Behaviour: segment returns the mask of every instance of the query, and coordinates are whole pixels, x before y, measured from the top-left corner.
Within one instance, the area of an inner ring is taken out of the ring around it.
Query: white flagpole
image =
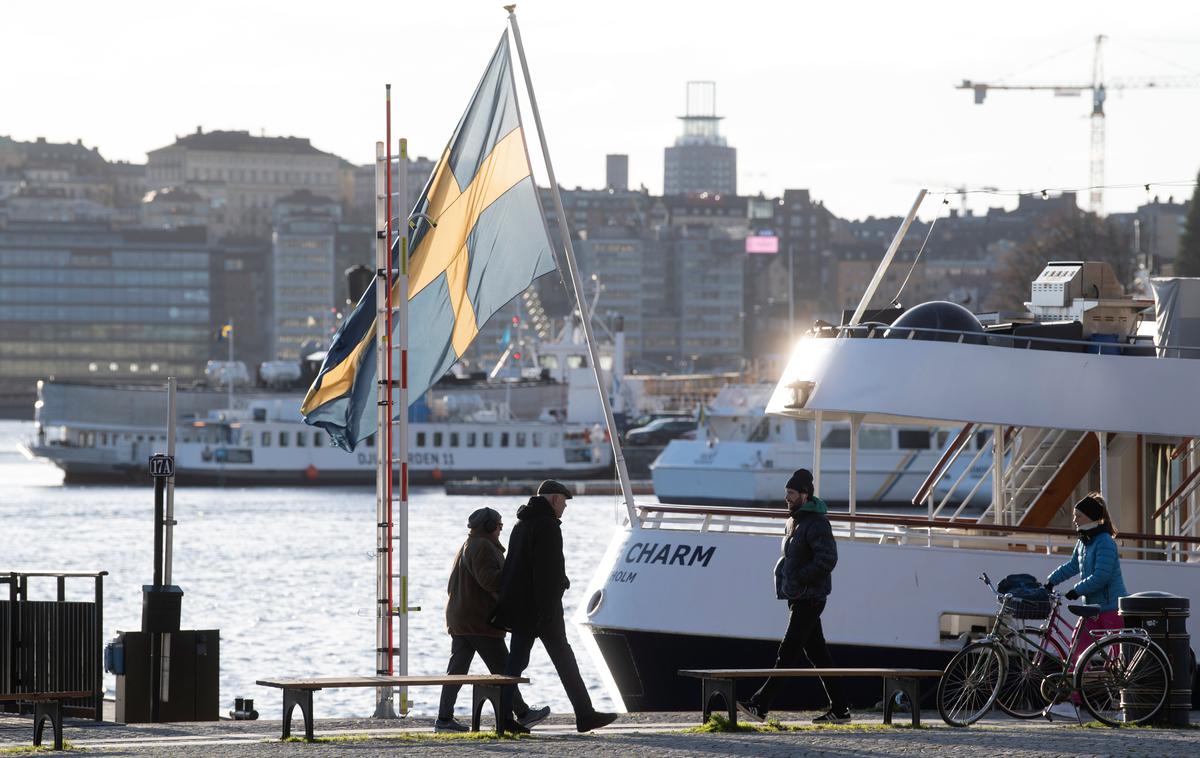
[[[561,236],[577,305],[579,309],[590,358],[614,454],[614,459],[631,527],[637,526],[636,507],[627,468],[609,399],[604,391],[598,354],[592,329],[589,310],[583,295],[583,289],[576,262],[570,233],[549,152],[515,14],[515,5],[508,5],[509,20],[520,62],[547,172]]]
[[[398,618],[398,634],[399,638],[395,673],[401,676],[408,675],[409,630],[408,601],[409,548],[408,539],[409,515],[408,511],[409,453],[409,390],[408,381],[409,317],[408,313],[410,216],[411,210],[407,190],[408,168],[408,148],[406,139],[399,139],[397,206],[400,225],[398,234],[399,264],[395,280],[396,285],[395,304],[399,357],[399,383],[394,422],[398,439],[399,480],[400,496],[395,499],[396,511],[394,517],[398,531],[390,543],[397,554],[398,590],[395,595],[392,611]],[[407,714],[409,706],[406,687],[399,689],[400,713]]]

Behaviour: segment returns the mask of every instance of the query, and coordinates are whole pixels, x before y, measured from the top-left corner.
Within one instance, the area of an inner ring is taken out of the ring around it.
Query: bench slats
[[[492,685],[525,684],[529,682],[529,678],[497,675],[468,675],[460,676],[434,675],[335,677],[292,679],[272,679],[258,680],[257,685],[287,689],[309,689],[396,686],[453,685]]]
[[[49,691],[47,692],[11,693],[0,693],[0,701],[44,701],[83,698],[93,697],[96,691]]]
[[[907,678],[940,677],[944,672],[940,670],[918,669],[855,668],[821,668],[782,669],[766,668],[759,669],[679,670],[678,675],[699,678],[718,678],[729,679],[775,677],[814,677],[818,676],[839,677],[903,677]]]

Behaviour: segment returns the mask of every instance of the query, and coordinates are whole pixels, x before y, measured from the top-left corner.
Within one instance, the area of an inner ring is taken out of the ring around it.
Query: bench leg
[[[472,689],[472,699],[471,732],[480,732],[482,708],[484,704],[490,702],[492,706],[496,721],[496,731],[498,735],[503,733],[504,727],[504,719],[500,713],[501,691],[500,686],[485,684],[473,684]]]
[[[305,728],[305,739],[311,742],[314,738],[313,713],[313,689],[290,689],[284,688],[283,693],[283,710],[282,739],[290,738],[293,711],[296,706],[300,707]]]
[[[920,712],[919,681],[915,678],[889,676],[884,678],[884,706],[883,723],[891,725],[895,706],[895,694],[904,693],[909,699],[911,710],[911,721],[913,727],[920,727]]]
[[[40,746],[42,742],[45,721],[50,720],[54,741],[54,750],[63,750],[63,735],[61,713],[61,701],[56,700],[36,701],[34,705],[34,727],[33,746]]]
[[[735,681],[731,679],[717,679],[703,678],[702,683],[702,723],[707,723],[712,713],[712,698],[718,695],[722,696],[725,701],[728,720],[731,726],[736,726],[737,720],[737,710],[735,696]]]

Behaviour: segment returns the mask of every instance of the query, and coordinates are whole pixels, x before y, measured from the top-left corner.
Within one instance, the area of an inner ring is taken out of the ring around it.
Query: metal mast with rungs
[[[1089,184],[1090,188],[1090,210],[1098,214],[1103,214],[1103,189],[1105,173],[1105,103],[1108,90],[1139,89],[1185,88],[1200,87],[1200,77],[1141,77],[1116,79],[1108,82],[1104,81],[1103,50],[1106,35],[1095,36],[1091,82],[1087,84],[1076,83],[1066,84],[993,84],[964,80],[955,88],[973,91],[975,104],[983,104],[989,90],[1051,91],[1057,96],[1073,97],[1089,91],[1092,96],[1091,126],[1089,146],[1090,164]]]
[[[407,675],[408,631],[408,538],[408,384],[407,379],[408,319],[408,282],[407,141],[401,138],[397,157],[391,153],[391,87],[387,85],[386,142],[376,143],[376,319],[375,330],[377,405],[375,437],[377,520],[376,674],[381,675]],[[377,689],[375,718],[395,718],[398,712],[391,687]],[[399,714],[407,714],[408,704],[406,688],[398,688]],[[404,223],[395,224],[392,197]],[[393,191],[393,164],[397,165],[398,187]]]

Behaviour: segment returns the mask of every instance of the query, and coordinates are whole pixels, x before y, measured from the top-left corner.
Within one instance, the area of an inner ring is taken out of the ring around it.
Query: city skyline
[[[628,153],[630,186],[662,191],[664,150],[678,135],[687,80],[708,79],[717,82],[717,108],[729,145],[738,149],[738,192],[774,195],[789,187],[805,187],[843,218],[901,215],[918,188],[1085,188],[1088,184],[1088,98],[1055,99],[1050,93],[994,92],[983,106],[952,85],[963,79],[1051,83],[1089,81],[1094,34],[1107,33],[1106,76],[1200,76],[1200,23],[1166,3],[1151,3],[1133,18],[1117,3],[1065,7],[1012,3],[1005,14],[955,13],[945,4],[920,17],[883,4],[863,3],[827,8],[742,4],[734,14],[715,3],[659,7],[616,2],[588,15],[575,6],[530,0],[517,9],[559,182],[568,187],[603,187],[605,153]],[[408,136],[413,154],[435,157],[505,24],[504,12],[494,3],[471,0],[449,12],[443,5],[411,6],[392,20],[381,3],[353,4],[330,16],[311,3],[268,7],[219,3],[200,9],[131,4],[119,30],[103,10],[81,4],[66,29],[34,4],[14,7],[14,27],[25,30],[3,54],[10,69],[23,72],[0,82],[7,113],[0,131],[20,140],[83,141],[111,160],[145,161],[145,155],[196,129],[246,129],[255,134],[308,136],[315,147],[366,164],[383,128],[383,84],[394,84],[394,137]],[[1191,186],[1139,187],[1148,182],[1191,182],[1200,166],[1200,147],[1189,135],[1200,109],[1200,89],[1109,92],[1106,185],[1139,185],[1106,193],[1106,211],[1127,211],[1155,195],[1190,197]],[[372,18],[387,19],[385,32],[412,23],[407,48],[381,35],[378,45],[365,42]],[[1013,196],[972,195],[971,207],[1015,206]],[[112,36],[148,41],[113,53]],[[420,106],[410,107],[401,93],[407,90]]]

